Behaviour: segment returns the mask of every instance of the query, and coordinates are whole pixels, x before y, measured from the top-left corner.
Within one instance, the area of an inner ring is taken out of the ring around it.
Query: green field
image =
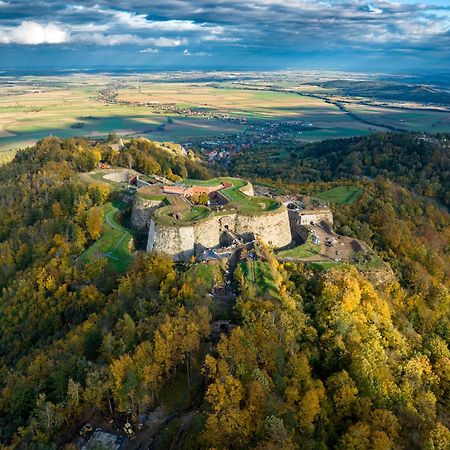
[[[239,190],[247,184],[247,181],[235,178],[223,177],[221,178],[217,178],[205,181],[186,180],[185,184],[190,185],[195,184],[209,186],[214,186],[222,182],[229,182],[233,184],[233,186],[220,191],[223,196],[231,202],[229,207],[234,207],[239,210],[242,214],[257,214],[262,212],[273,211],[279,208],[280,204],[277,202],[267,197],[258,197],[248,196]]]
[[[201,294],[206,295],[211,292],[214,286],[216,279],[220,277],[220,267],[217,262],[203,263],[203,262],[192,265],[186,272],[184,276],[185,280],[190,286],[195,287],[196,292]]]
[[[250,215],[273,211],[277,210],[280,206],[280,203],[267,197],[249,196],[239,190],[246,185],[247,181],[241,179],[228,177],[221,177],[208,180],[197,180],[187,179],[183,181],[183,184],[187,186],[197,185],[202,186],[215,186],[227,181],[234,185],[219,191],[230,202],[227,206],[226,210],[233,209],[237,209],[240,213]],[[220,210],[217,214],[221,214]]]
[[[331,203],[342,204],[350,204],[356,201],[363,191],[362,189],[356,186],[350,186],[345,185],[341,186],[338,186],[326,191],[322,192],[315,193],[314,196]]]
[[[309,239],[307,242],[294,248],[282,251],[277,254],[278,257],[285,258],[283,257],[290,258],[307,258],[315,255],[319,253],[320,249],[320,245],[313,244]]]
[[[246,279],[247,284],[252,291],[254,291],[257,296],[262,297],[279,299],[279,295],[278,288],[276,284],[271,270],[267,262],[259,260],[248,260],[240,263],[240,266]]]
[[[387,126],[410,130],[450,132],[450,111],[426,111],[423,105],[410,105],[409,109],[378,106],[351,100],[344,104],[354,115],[342,111],[332,102],[341,100],[332,90],[312,85],[298,85],[295,81],[286,82],[277,77],[272,81],[255,79],[252,83],[236,84],[223,81],[214,82],[161,82],[164,77],[145,74],[121,75],[89,74],[45,77],[18,77],[0,85],[0,164],[6,162],[17,149],[32,145],[38,140],[51,135],[63,137],[80,136],[99,138],[115,133],[125,137],[144,136],[152,140],[181,142],[206,139],[222,140],[231,134],[252,135],[255,124],[258,130],[265,127],[267,121],[299,121],[312,126],[288,134],[291,140],[308,142],[362,135],[385,130]]]
[[[103,137],[112,132],[128,137],[141,135],[153,140],[178,142],[193,138],[208,138],[243,132],[255,121],[268,120],[299,120],[312,123],[321,129],[309,132],[305,129],[304,140],[315,140],[324,138],[366,134],[371,131],[371,127],[354,120],[335,106],[320,99],[288,92],[267,91],[229,86],[222,88],[220,82],[213,86],[208,83],[192,83],[188,82],[172,83],[150,82],[145,75],[111,77],[104,75],[72,75],[64,77],[41,78],[37,77],[18,77],[12,85],[0,85],[0,151],[21,148],[49,135],[65,137],[76,136]],[[123,86],[115,90],[115,95],[107,98],[101,96],[107,86],[121,82]],[[228,118],[248,120],[247,124],[228,120]],[[185,109],[195,109],[195,115]]]
[[[121,209],[125,206],[120,203],[108,203],[103,206],[104,218],[104,228],[102,236],[83,253],[78,257],[78,262],[82,264],[96,257],[106,257],[111,268],[117,272],[125,272],[130,266],[134,260],[134,257],[127,246],[132,236],[129,230],[122,226],[117,220],[117,216]]]
[[[158,209],[155,213],[154,218],[159,224],[182,226],[191,224],[197,221],[203,220],[209,217],[211,211],[208,207],[199,205],[191,207],[187,204],[181,204],[171,205]]]

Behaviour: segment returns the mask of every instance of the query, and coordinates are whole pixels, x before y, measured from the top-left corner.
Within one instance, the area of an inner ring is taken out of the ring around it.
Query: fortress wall
[[[207,220],[203,220],[198,222],[193,226],[194,232],[194,236],[196,244],[200,245],[207,248],[210,248],[218,246],[220,242],[220,235],[221,233],[219,223],[219,218],[213,215],[211,215]]]
[[[194,254],[194,246],[195,242],[194,231],[194,226],[182,226],[182,227],[162,225],[157,224],[152,218],[149,227],[149,232],[147,246],[147,251],[153,251],[165,253],[172,256],[178,260],[183,260],[187,259]]]
[[[249,181],[246,185],[239,189],[239,191],[249,196],[254,196],[254,191],[253,186]]]
[[[135,198],[132,209],[131,220],[132,224],[136,229],[143,230],[149,226],[150,220],[153,214],[157,208],[161,205],[161,201],[150,200],[146,200],[141,198]]]
[[[259,237],[265,243],[277,248],[287,246],[291,241],[291,233],[287,208],[280,206],[279,210],[264,214],[250,216],[238,214],[236,220],[236,226],[235,230],[236,234],[240,234],[253,233]]]
[[[327,221],[331,226],[333,223],[333,216],[331,210],[321,211],[316,211],[300,211],[299,216],[300,224],[304,225],[308,225],[312,223],[314,224],[318,224],[323,221]]]

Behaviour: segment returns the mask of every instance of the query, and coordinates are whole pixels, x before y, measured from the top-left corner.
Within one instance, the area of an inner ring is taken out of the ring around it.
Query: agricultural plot
[[[415,109],[402,109],[385,107],[354,104],[347,104],[345,107],[359,116],[374,123],[387,124],[396,128],[411,131],[419,130],[432,133],[437,132],[450,132],[450,112],[446,111],[440,111]]]
[[[8,156],[0,155],[0,162],[9,159],[16,149],[32,144],[37,140],[50,135],[65,137],[75,136],[104,137],[110,133],[116,133],[126,137],[141,135],[153,140],[183,142],[194,139],[222,138],[228,135],[251,133],[256,123],[258,132],[266,126],[267,122],[302,122],[305,126],[289,135],[290,139],[310,142],[336,138],[365,135],[385,129],[384,125],[410,130],[437,131],[450,131],[450,112],[423,111],[419,109],[404,110],[386,107],[365,106],[347,97],[346,107],[362,121],[342,111],[335,105],[307,94],[333,96],[334,89],[310,85],[296,86],[279,78],[272,82],[256,79],[245,86],[222,81],[212,83],[198,82],[161,82],[165,75],[136,74],[127,76],[99,75],[73,75],[65,77],[29,77],[15,78],[4,84],[0,76],[0,151],[9,151]],[[287,88],[290,92],[264,90],[274,85],[279,89]]]

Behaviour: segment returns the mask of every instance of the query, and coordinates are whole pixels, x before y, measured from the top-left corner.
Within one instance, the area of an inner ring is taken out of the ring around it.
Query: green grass
[[[170,203],[169,202],[166,195],[150,195],[144,194],[138,191],[137,194],[138,197],[145,200],[156,201],[164,202],[164,203],[168,205]]]
[[[276,284],[271,270],[267,262],[259,260],[249,260],[240,263],[243,272],[248,285],[255,293],[259,297],[279,298],[278,288]]]
[[[181,205],[169,206],[158,209],[155,214],[155,219],[158,223],[166,225],[175,225],[180,226],[192,224],[193,222],[206,219],[211,214],[211,210],[207,207],[198,205],[190,208],[187,204],[185,205]]]
[[[231,207],[236,207],[242,214],[256,214],[260,212],[272,211],[277,209],[281,205],[277,202],[267,197],[255,197],[249,196],[241,192],[240,189],[248,183],[244,180],[227,177],[221,177],[208,180],[197,180],[187,179],[183,181],[183,185],[190,186],[194,185],[203,186],[216,186],[224,182],[228,182],[234,185],[230,187],[222,190],[220,192],[225,198],[231,202]]]
[[[227,181],[233,185],[219,192],[230,202],[226,210],[228,211],[232,208],[238,209],[240,213],[250,215],[268,212],[276,210],[280,207],[280,203],[267,197],[255,197],[244,194],[239,189],[247,185],[247,181],[235,178],[225,177],[221,177],[208,180],[199,180],[187,179],[182,182],[187,187],[195,185],[200,186],[216,186]],[[201,220],[207,217],[211,211],[207,208],[203,207],[194,207],[190,209],[190,212],[169,207],[158,212],[158,217],[167,224],[179,224],[188,223],[197,220]],[[181,219],[174,219],[173,214],[177,212],[182,215]],[[223,212],[218,211],[217,214],[221,215]]]
[[[193,287],[195,286],[195,291],[202,295],[206,295],[211,292],[215,284],[216,280],[221,278],[221,274],[220,263],[216,262],[205,263],[201,262],[193,265],[185,272],[184,277],[187,283]]]
[[[331,203],[342,204],[350,204],[355,202],[362,193],[364,191],[360,187],[343,185],[342,186],[338,186],[331,189],[323,192],[315,193],[314,196]]]
[[[321,270],[328,270],[345,267],[346,263],[342,262],[324,261],[319,261],[321,262],[316,262],[306,263],[305,266],[310,267],[314,269]]]
[[[359,270],[366,271],[377,270],[382,269],[385,265],[379,256],[375,254],[366,253],[365,255],[361,255],[357,260],[352,262],[352,265],[356,266]]]
[[[134,257],[128,248],[128,243],[132,236],[129,230],[122,226],[117,220],[117,215],[124,206],[122,203],[108,203],[103,206],[104,218],[104,230],[102,236],[83,253],[79,256],[78,261],[82,264],[98,256],[107,258],[109,266],[115,271],[119,273],[125,272],[134,261]]]
[[[183,220],[190,222],[191,222],[204,219],[208,217],[210,213],[210,211],[208,207],[197,205],[199,206],[194,206],[187,211],[183,216]]]
[[[279,258],[280,257],[305,258],[313,256],[319,253],[320,249],[320,245],[316,245],[309,240],[307,242],[294,248],[282,251],[278,253]]]
[[[246,181],[237,178],[227,177],[218,177],[207,180],[186,179],[181,182],[188,187],[195,185],[198,186],[216,186],[224,182],[228,182],[233,184],[233,188],[229,189],[244,187],[246,183]]]
[[[269,198],[265,197],[245,197],[239,201],[235,201],[229,204],[232,207],[236,207],[240,213],[248,215],[252,215],[260,213],[275,211],[280,207],[280,203]]]

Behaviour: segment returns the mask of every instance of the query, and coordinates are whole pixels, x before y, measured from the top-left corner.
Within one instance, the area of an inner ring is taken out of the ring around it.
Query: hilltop
[[[196,153],[143,139],[126,142],[47,138],[20,153],[0,170],[0,328],[0,443],[7,448],[75,449],[104,440],[132,449],[152,442],[155,447],[206,448],[366,448],[445,449],[450,439],[448,418],[449,380],[449,260],[450,216],[446,210],[384,177],[292,183],[293,165],[283,179],[254,179],[252,169],[216,178]],[[265,239],[262,230],[245,242],[230,241],[236,257],[216,258],[208,247],[202,260],[196,255],[175,263],[172,255],[145,251],[152,223],[133,213],[136,206],[155,201],[163,223],[180,229],[222,218],[221,205],[205,204],[214,192],[227,196],[222,209],[259,220],[285,213],[302,241],[278,249]],[[272,163],[272,174],[278,178],[283,169]],[[438,171],[440,161],[430,161],[430,171]],[[186,205],[178,211],[176,199]]]

